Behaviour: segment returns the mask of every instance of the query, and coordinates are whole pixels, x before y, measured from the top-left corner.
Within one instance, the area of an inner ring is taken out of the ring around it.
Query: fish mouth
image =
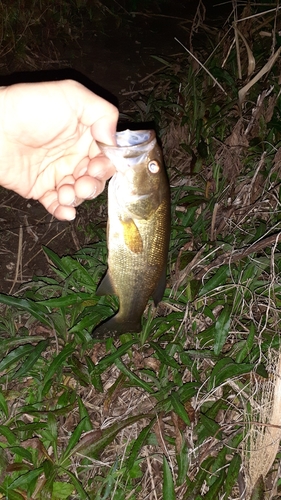
[[[139,151],[142,147],[146,149],[147,145],[156,138],[154,130],[140,130],[134,131],[127,129],[116,133],[116,142],[118,148],[131,148],[135,149]]]
[[[156,135],[154,130],[140,130],[134,131],[128,129],[116,133],[116,142],[117,146],[108,145],[97,141],[97,144],[100,149],[113,163],[118,171],[123,171],[127,168],[137,165],[143,162],[147,156],[148,153],[152,150],[156,143]]]

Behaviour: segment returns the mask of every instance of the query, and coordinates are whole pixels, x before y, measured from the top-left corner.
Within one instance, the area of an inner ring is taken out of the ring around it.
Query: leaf
[[[49,412],[56,416],[60,416],[62,415],[64,416],[70,413],[76,405],[76,402],[73,403],[68,405],[61,408],[56,408],[49,410],[39,409],[38,410],[36,402],[34,405],[30,405],[22,406],[21,409],[21,413],[25,413],[27,412],[35,416],[39,416],[46,415],[48,416]],[[49,381],[51,385],[51,383],[53,381]]]
[[[172,406],[175,412],[182,420],[187,426],[190,426],[190,420],[184,406],[181,402],[177,393],[176,392],[172,392],[170,395],[170,399],[172,404]]]
[[[17,336],[16,338],[5,338],[5,342],[3,342],[0,346],[0,359],[4,358],[4,354],[13,349],[22,345],[29,344],[30,344],[31,340],[31,336],[26,336],[21,337]],[[39,341],[45,340],[45,337],[37,335],[36,336],[32,336],[32,343],[41,342]]]
[[[73,485],[69,483],[63,482],[54,482],[53,487],[52,496],[52,500],[66,500],[71,497],[71,495],[73,492]]]
[[[185,402],[186,401],[191,399],[197,392],[201,384],[198,382],[188,382],[184,384],[179,388],[177,393],[181,401]]]
[[[76,287],[78,283],[80,288],[83,284],[83,286],[88,287],[91,291],[95,291],[96,287],[96,282],[88,271],[75,259],[69,256],[60,257],[47,247],[43,247],[44,252],[46,253],[48,257],[53,263],[56,266],[55,271],[64,279],[69,278],[69,281]],[[62,271],[58,273],[57,270]]]
[[[219,492],[224,484],[225,480],[225,473],[222,469],[219,473],[219,476],[215,481],[210,487],[210,488],[206,495],[204,495],[204,500],[211,500],[218,499],[219,497]]]
[[[64,362],[75,350],[75,349],[71,344],[67,344],[63,349],[55,358],[52,362],[47,372],[44,377],[44,381],[43,394],[44,396],[48,390],[48,383],[55,373],[59,372]]]
[[[249,89],[265,74],[270,71],[275,62],[279,56],[281,51],[281,47],[279,47],[275,53],[271,56],[267,62],[263,67],[245,86],[240,89],[238,93],[239,97],[239,102],[240,106],[241,106]]]
[[[225,498],[229,497],[234,486],[237,480],[241,465],[241,457],[237,454],[235,454],[230,463],[228,469],[224,486],[224,492]]]
[[[201,289],[198,295],[200,297],[214,290],[218,287],[224,285],[225,285],[227,277],[228,277],[230,272],[229,270],[229,266],[227,265],[223,265],[219,267],[219,268],[216,272],[205,284]]]
[[[23,309],[29,313],[38,320],[47,326],[52,328],[52,323],[49,319],[49,313],[48,309],[44,306],[37,303],[29,299],[24,299],[10,296],[2,294],[0,294],[0,302],[9,306],[14,307],[17,309]]]
[[[8,410],[8,406],[5,398],[1,390],[0,391],[0,409],[4,414],[6,418],[8,418],[9,412]]]
[[[224,81],[228,84],[234,88],[236,86],[236,82],[233,77],[228,71],[223,68],[219,67],[213,67],[212,69],[212,73],[214,77],[221,81],[223,80]]]
[[[86,492],[85,491],[80,482],[73,473],[68,470],[63,471],[70,477],[72,483],[76,489],[78,496],[79,499],[82,500],[89,500],[90,498]],[[61,498],[58,499],[61,500]]]
[[[93,430],[88,432],[83,436],[78,444],[73,448],[71,452],[71,456],[77,453],[91,453],[91,456],[96,456],[110,444],[115,438],[118,433],[125,428],[144,418],[151,418],[155,415],[145,414],[133,416],[119,422],[118,422],[107,428],[102,430]]]
[[[172,474],[167,460],[164,454],[163,459],[163,500],[176,500],[176,496],[175,491]]]
[[[67,307],[71,305],[82,304],[86,301],[91,301],[91,305],[94,305],[98,302],[92,298],[91,294],[79,292],[79,294],[75,293],[71,293],[69,290],[68,295],[39,301],[37,303],[48,307],[49,308],[60,308]]]
[[[47,421],[47,430],[50,436],[50,438],[54,447],[55,447],[57,443],[58,429],[57,425],[57,421],[53,412],[49,412],[48,414]]]
[[[61,466],[64,462],[66,460],[74,453],[73,449],[78,442],[80,438],[82,433],[85,429],[87,423],[87,419],[85,416],[79,423],[73,432],[70,438],[66,449],[62,455],[60,461]]]
[[[135,339],[133,339],[129,341],[122,345],[111,354],[106,356],[99,361],[95,368],[98,373],[102,373],[107,367],[113,365],[111,364],[128,352],[129,348],[136,342]]]
[[[166,366],[170,366],[175,369],[180,370],[180,367],[176,360],[167,353],[165,349],[161,348],[156,342],[150,342],[151,347],[155,350],[158,356],[160,361]]]
[[[84,428],[86,432],[90,431],[93,427],[90,416],[87,409],[84,404],[81,398],[78,396],[77,398],[79,410],[80,418],[81,420],[84,419]]]
[[[249,44],[248,44],[246,39],[244,36],[237,27],[236,22],[234,28],[234,29],[236,33],[240,36],[244,43],[246,48],[248,59],[248,75],[247,75],[249,78],[254,71],[255,69],[255,59],[252,51],[250,48]],[[241,75],[240,78],[241,80]]]
[[[215,355],[219,355],[221,352],[223,345],[224,345],[229,332],[230,325],[231,319],[230,314],[230,310],[229,306],[225,305],[224,308],[221,313],[215,324],[215,332],[214,347],[214,351]]]
[[[26,449],[20,446],[11,446],[9,449],[10,452],[18,456],[23,458],[32,463],[32,456],[29,450]]]
[[[33,345],[29,343],[30,344],[23,345],[9,352],[0,363],[0,372],[4,372],[6,370],[12,365],[16,363],[35,349]]]
[[[154,389],[146,382],[141,379],[127,368],[123,362],[119,359],[116,359],[115,363],[117,367],[121,372],[129,378],[130,382],[133,386],[141,387],[142,388],[147,392],[151,394],[154,393]]]
[[[209,469],[213,461],[213,457],[208,457],[202,464],[193,481],[189,483],[187,490],[186,489],[184,500],[196,499],[197,500],[196,496],[200,494],[202,487],[202,485],[206,479],[209,475]],[[198,496],[198,500],[203,497]]]
[[[200,416],[200,423],[202,427],[204,430],[204,437],[201,432],[200,435],[200,440],[202,441],[207,437],[211,436],[215,436],[218,439],[222,439],[222,435],[220,425],[212,419],[201,413]],[[199,435],[199,431],[198,429],[198,433]]]
[[[155,422],[155,418],[153,418],[149,424],[145,427],[143,428],[138,437],[135,441],[132,447],[129,457],[127,461],[126,467],[128,471],[132,469],[133,468],[138,455],[146,442],[147,438],[150,433],[151,429]]]
[[[226,357],[218,361],[212,371],[210,377],[208,384],[208,390],[212,390],[215,387],[217,387],[229,379],[248,373],[254,368],[254,364],[237,364],[230,358]]]
[[[4,425],[0,425],[0,434],[5,437],[7,441],[10,446],[15,445],[18,441],[14,433],[8,427]]]
[[[9,488],[7,492],[7,486],[3,487],[2,488],[0,484],[0,492],[3,493],[3,498],[11,500],[26,500],[26,495],[22,495],[16,491]]]
[[[176,458],[178,466],[178,470],[177,485],[180,486],[184,483],[186,479],[189,466],[189,457],[188,453],[187,440],[183,436],[181,449],[180,451],[176,456]]]
[[[49,340],[45,340],[40,342],[34,347],[33,345],[33,349],[18,371],[17,371],[11,376],[10,380],[12,380],[16,378],[18,379],[21,377],[27,376],[27,375],[29,371],[34,365],[40,356],[41,354],[46,348],[49,344]]]
[[[155,55],[151,55],[151,57],[160,62],[164,65],[168,67],[170,67],[172,63],[167,61],[160,57]]]
[[[41,473],[42,475],[43,470],[44,470],[43,466],[38,468],[31,470],[26,473],[21,475],[10,484],[10,488],[19,488],[19,487],[23,488],[28,486],[34,479],[38,478]]]
[[[64,271],[64,267],[62,265],[62,259],[53,251],[49,248],[44,246],[42,246],[43,250],[47,256],[55,266],[63,271]]]
[[[236,363],[241,363],[248,356],[252,349],[254,342],[255,335],[256,331],[254,323],[252,322],[250,326],[250,328],[248,336],[246,341],[244,345],[237,354],[236,359]]]

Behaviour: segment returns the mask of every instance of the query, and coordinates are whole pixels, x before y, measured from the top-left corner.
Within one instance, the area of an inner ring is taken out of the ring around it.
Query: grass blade
[[[216,272],[205,284],[201,289],[198,295],[200,297],[212,291],[218,287],[224,285],[229,274],[230,273],[228,265],[222,265]]]
[[[5,357],[0,363],[0,372],[4,372],[6,370],[12,365],[16,363],[24,357],[28,355],[32,350],[33,352],[34,346],[31,344],[25,344],[27,345],[20,346],[17,348],[9,352]]]
[[[20,369],[13,374],[10,379],[11,380],[18,378],[18,379],[22,377],[27,375],[29,371],[34,365],[40,356],[41,354],[46,348],[49,344],[49,340],[47,340],[39,342],[34,348],[22,365]]]
[[[155,422],[155,418],[153,418],[149,424],[144,428],[143,428],[138,437],[135,441],[132,448],[130,455],[127,461],[126,467],[128,471],[133,468],[134,465],[138,455],[140,452],[146,441]]]
[[[226,304],[219,317],[216,322],[215,327],[215,328],[214,351],[215,355],[219,355],[224,345],[229,332],[230,324],[231,320],[230,313],[230,309]]]
[[[66,469],[65,472],[69,477],[70,478],[72,483],[76,489],[78,496],[79,494],[79,499],[83,500],[87,500],[90,498],[84,489],[80,482],[74,474],[70,471]]]
[[[184,406],[181,402],[179,398],[177,393],[173,391],[170,395],[170,400],[172,404],[172,406],[175,412],[183,421],[187,426],[190,426],[190,420]]]
[[[163,500],[176,500],[175,488],[174,486],[173,477],[167,460],[165,456],[163,456]]]
[[[37,303],[29,299],[18,298],[2,294],[0,294],[0,302],[11,307],[15,307],[17,309],[22,309],[29,313],[38,320],[47,326],[51,327],[52,323],[49,319],[49,313],[48,309],[44,306]]]
[[[4,414],[7,419],[8,417],[9,412],[8,410],[8,406],[5,398],[1,390],[0,391],[0,409]]]
[[[254,368],[254,364],[237,364],[230,358],[223,358],[217,362],[215,366],[212,371],[208,384],[208,389],[211,390],[215,387],[217,387],[229,379],[248,373]]]
[[[60,372],[62,366],[65,361],[75,350],[75,349],[71,344],[67,344],[63,349],[56,357],[52,362],[47,372],[44,377],[44,382],[43,395],[48,390],[47,385],[48,387],[48,383],[55,373]]]
[[[224,487],[225,497],[228,498],[231,493],[232,489],[236,483],[241,465],[241,459],[240,455],[236,454],[235,454],[231,461],[229,465]]]

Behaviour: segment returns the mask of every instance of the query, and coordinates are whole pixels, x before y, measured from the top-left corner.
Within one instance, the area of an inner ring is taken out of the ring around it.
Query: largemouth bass
[[[108,216],[107,235],[108,257],[108,270],[97,290],[98,295],[116,294],[119,299],[119,310],[117,314],[97,327],[93,332],[94,338],[105,338],[131,332],[137,333],[141,331],[141,317],[151,296],[156,306],[162,298],[166,284],[166,270],[170,231],[170,193],[168,180],[164,167],[161,149],[157,143],[154,130],[138,131],[125,130],[116,134],[117,146],[110,146],[103,144],[98,144],[102,152],[112,161],[117,171],[110,181],[108,187]]]

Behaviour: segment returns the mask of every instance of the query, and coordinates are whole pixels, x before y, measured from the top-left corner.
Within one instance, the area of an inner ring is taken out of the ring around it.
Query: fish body
[[[119,299],[119,310],[117,314],[97,327],[93,332],[94,338],[104,338],[130,332],[140,332],[142,328],[141,323],[142,315],[150,297],[152,297],[156,306],[161,299],[166,285],[166,270],[170,231],[170,193],[168,180],[164,167],[161,149],[157,143],[154,131],[133,131],[127,130],[116,134],[117,147],[103,145],[99,145],[104,154],[109,157],[115,166],[117,171],[110,181],[108,188],[108,220],[107,235],[108,257],[108,270],[97,290],[97,295],[116,294]]]

